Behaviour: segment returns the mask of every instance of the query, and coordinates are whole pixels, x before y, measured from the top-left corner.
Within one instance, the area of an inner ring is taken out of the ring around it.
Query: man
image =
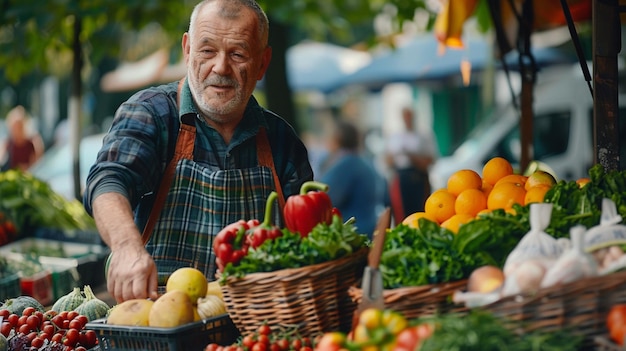
[[[431,192],[428,174],[429,167],[436,159],[438,152],[434,141],[430,134],[420,132],[415,128],[414,113],[413,109],[405,106],[402,111],[403,130],[393,134],[388,138],[385,158],[387,165],[391,167],[393,172],[389,190],[395,224],[401,223],[404,218],[413,213],[424,211],[425,200]]]
[[[263,77],[270,62],[271,49],[268,45],[268,19],[254,0],[205,0],[195,7],[191,15],[189,31],[182,36],[182,47],[187,67],[186,80],[138,92],[119,108],[96,161],[89,174],[84,199],[85,206],[94,216],[100,235],[112,251],[107,274],[107,289],[118,302],[134,298],[158,298],[157,286],[164,286],[168,276],[178,268],[188,266],[200,269],[211,280],[216,272],[212,239],[223,227],[240,219],[262,218],[267,197],[273,189],[284,195],[280,200],[298,192],[302,183],[312,179],[313,175],[304,144],[284,120],[259,106],[252,95],[257,81]]]

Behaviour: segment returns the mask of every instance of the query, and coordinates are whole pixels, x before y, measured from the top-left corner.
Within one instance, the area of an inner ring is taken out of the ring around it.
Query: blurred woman
[[[16,169],[25,171],[40,158],[43,153],[43,143],[38,133],[29,133],[28,126],[29,119],[26,110],[23,106],[19,105],[9,111],[6,120],[9,133],[9,137],[5,142],[1,151],[5,153],[0,159],[6,159],[1,170]]]

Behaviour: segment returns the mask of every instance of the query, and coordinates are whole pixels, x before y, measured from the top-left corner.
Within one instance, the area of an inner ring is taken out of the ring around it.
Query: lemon
[[[198,298],[203,297],[206,295],[208,287],[208,281],[204,274],[200,270],[190,267],[184,267],[178,269],[171,274],[166,283],[166,292],[177,290],[181,291],[187,294],[194,305],[197,303]]]

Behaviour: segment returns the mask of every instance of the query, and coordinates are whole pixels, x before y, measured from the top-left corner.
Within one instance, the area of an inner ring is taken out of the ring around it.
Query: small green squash
[[[107,303],[97,298],[89,285],[85,285],[83,291],[85,299],[77,308],[73,309],[81,315],[85,315],[88,319],[90,321],[106,317],[110,309]]]
[[[65,295],[59,298],[53,305],[51,309],[52,311],[59,312],[68,311],[72,311],[81,305],[85,301],[85,297],[83,296],[79,287],[74,287],[72,291]]]
[[[7,309],[11,313],[21,316],[24,310],[28,307],[34,307],[37,311],[44,312],[45,310],[43,305],[38,301],[32,297],[27,295],[24,295],[13,298],[8,298],[0,307],[0,309]]]
[[[3,334],[0,333],[0,351],[8,351],[8,342],[6,338]]]

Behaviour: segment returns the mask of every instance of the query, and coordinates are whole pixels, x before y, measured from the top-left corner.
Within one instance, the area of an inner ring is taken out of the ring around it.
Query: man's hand
[[[143,247],[132,246],[121,247],[117,250],[112,252],[112,256],[109,265],[107,280],[107,288],[110,294],[115,298],[118,303],[132,299],[142,299],[149,298],[155,300],[158,298],[157,289],[157,271],[156,266],[152,258]]]

